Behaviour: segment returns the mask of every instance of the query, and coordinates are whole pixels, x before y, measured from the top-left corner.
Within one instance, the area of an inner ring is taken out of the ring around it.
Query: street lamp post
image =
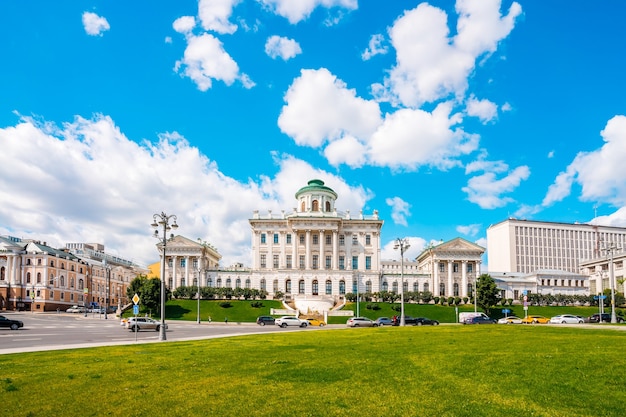
[[[197,324],[201,324],[200,309],[200,293],[201,295],[200,289],[201,275],[202,269],[200,264],[198,264],[198,268],[197,287]]]
[[[400,326],[405,326],[404,296],[404,254],[407,249],[409,249],[410,245],[408,239],[406,238],[403,239],[397,238],[395,242],[394,249],[399,249],[401,254],[401,290],[400,288],[401,305]]]
[[[614,274],[613,255],[616,250],[621,250],[615,243],[611,242],[608,246],[603,246],[602,251],[609,255],[609,278],[611,294],[611,323],[617,323],[617,319],[615,309],[615,291]]]
[[[103,263],[105,270],[106,275],[105,292],[105,308],[104,319],[108,319],[109,300],[110,272],[110,268],[107,263],[105,258],[103,262]]]
[[[169,230],[179,228],[176,222],[177,218],[176,215],[168,215],[162,211],[160,214],[153,214],[153,222],[151,225],[154,229],[154,237],[160,239],[162,244],[162,254],[161,277],[161,315],[159,335],[159,341],[166,341],[165,306],[165,273],[166,253],[167,233]],[[159,236],[159,226],[162,226],[163,231],[162,236]],[[172,223],[170,226],[170,219]]]

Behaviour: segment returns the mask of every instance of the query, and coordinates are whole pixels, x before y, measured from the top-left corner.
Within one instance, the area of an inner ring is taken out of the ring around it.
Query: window
[[[287,234],[286,237],[286,242],[287,244],[291,244],[292,242],[292,236],[291,234]]]
[[[227,278],[226,281],[226,287],[228,288],[232,288],[232,283],[231,278]]]
[[[198,269],[198,259],[196,258],[195,257],[192,261],[192,268],[194,269]]]
[[[286,268],[291,269],[292,267],[292,255],[286,255]]]
[[[440,283],[439,290],[439,296],[445,296],[445,285],[444,283]]]
[[[339,291],[340,295],[345,295],[345,281],[343,280],[342,279],[339,283]]]
[[[383,281],[382,286],[382,290],[386,292],[387,290],[388,292],[389,286],[387,281]]]
[[[319,291],[319,285],[317,280],[313,280],[312,285],[312,294],[314,295],[318,295]]]
[[[168,267],[171,268],[173,267],[173,260],[174,259],[170,258],[168,260]]]
[[[300,234],[299,237],[300,244],[303,245],[305,242],[305,236],[304,234]]]
[[[453,286],[453,295],[455,296],[459,296],[459,285],[458,283],[454,283]]]
[[[274,244],[278,244],[279,242],[279,234],[275,233],[274,232],[273,238],[273,242]]]
[[[304,294],[305,292],[305,282],[304,280],[300,280],[298,284],[299,284],[298,289],[299,287],[299,294]]]
[[[442,262],[440,262],[439,265],[439,272],[445,272],[445,264]]]
[[[366,280],[366,287],[365,289],[366,293],[371,293],[372,291],[372,283],[369,279],[367,282]]]
[[[273,254],[273,268],[275,269],[279,268],[279,255],[275,254],[274,256]]]
[[[340,270],[344,270],[345,268],[345,257],[343,256],[339,256],[339,268]]]
[[[325,291],[327,295],[331,295],[332,293],[332,282],[329,280],[327,280],[325,284]]]
[[[458,273],[459,271],[459,264],[457,263],[453,263],[453,271],[454,273]]]
[[[367,256],[365,257],[366,267],[365,265],[366,270],[371,270],[371,256]]]
[[[319,204],[318,200],[313,200],[312,205],[312,211],[319,211]]]
[[[261,254],[260,256],[260,260],[261,268],[266,268],[266,254]]]
[[[467,271],[468,273],[472,273],[473,271],[473,264],[469,263],[467,265]]]
[[[319,257],[318,255],[313,255],[312,258],[313,263],[312,268],[314,269],[318,269],[318,265]]]
[[[366,245],[369,245],[367,246],[371,245],[371,235],[366,235]]]
[[[423,286],[423,291],[425,292],[429,292],[429,283],[424,283]]]
[[[330,235],[325,235],[325,241],[326,245],[331,245],[332,241],[332,236]]]
[[[305,255],[299,255],[299,268],[301,269],[305,269]]]
[[[352,268],[353,270],[357,270],[358,268],[358,256],[353,256],[352,259]]]
[[[42,259],[37,259],[37,265],[42,265]]]
[[[26,277],[26,283],[31,283],[31,273],[29,272],[27,272]]]
[[[263,233],[261,235],[261,244],[265,244],[266,242],[266,235],[267,234]]]
[[[397,282],[393,282],[392,287],[392,292],[397,294],[398,292],[398,284]]]
[[[319,243],[319,235],[315,234],[313,236],[313,243],[314,245],[318,245]]]
[[[331,269],[332,265],[331,264],[332,260],[331,256],[326,256],[325,261],[325,265],[326,269]]]
[[[221,278],[217,278],[217,281],[216,282],[217,288],[221,288],[222,286],[222,280]]]
[[[356,278],[353,278],[352,285],[352,293],[356,294],[357,292],[358,294],[358,282]]]
[[[239,278],[237,278],[235,282],[235,288],[241,288],[241,279]]]
[[[355,233],[352,237],[352,245],[357,245],[358,243],[358,237]]]
[[[185,267],[186,265],[186,258],[182,258],[181,260],[180,258],[180,267]]]
[[[289,279],[285,281],[285,291],[287,294],[291,293],[291,280]]]
[[[41,283],[41,273],[37,273],[36,283],[37,281],[37,283]]]
[[[331,210],[331,206],[330,202],[326,201],[328,202],[325,202],[325,208],[326,212],[330,212]]]
[[[345,237],[342,233],[342,235],[339,235],[339,246],[345,246]]]
[[[419,292],[419,284],[416,280],[413,284],[413,292]]]
[[[277,289],[279,288],[278,285],[278,280],[273,280],[273,292],[276,293],[280,290]]]
[[[301,211],[304,212],[305,210],[305,203],[306,202],[302,201],[301,206]]]

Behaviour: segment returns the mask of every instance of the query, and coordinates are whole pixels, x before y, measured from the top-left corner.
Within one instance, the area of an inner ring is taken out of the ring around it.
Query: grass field
[[[626,333],[610,326],[590,330],[573,326],[455,326],[311,330],[198,341],[160,343],[6,355],[0,356],[0,416],[381,416],[596,416],[621,416],[626,414],[626,383],[624,378]]]

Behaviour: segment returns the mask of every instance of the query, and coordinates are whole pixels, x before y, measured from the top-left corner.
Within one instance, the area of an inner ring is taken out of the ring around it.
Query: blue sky
[[[177,214],[180,234],[212,242],[224,257],[222,264],[250,263],[250,219],[253,210],[292,211],[295,192],[311,178],[320,178],[339,193],[337,208],[353,213],[378,211],[385,222],[382,235],[383,257],[394,259],[393,238],[408,237],[413,245],[406,257],[415,257],[426,244],[459,236],[486,246],[486,228],[509,217],[626,226],[626,110],[624,1],[603,2],[474,0],[453,1],[261,0],[213,0],[196,2],[140,1],[0,2],[0,190],[0,234],[44,240],[55,247],[70,242],[103,242],[108,251],[144,264],[158,260],[150,227],[153,213]]]

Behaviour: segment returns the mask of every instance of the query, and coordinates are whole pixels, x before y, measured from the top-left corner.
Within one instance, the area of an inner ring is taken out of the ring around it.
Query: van
[[[470,321],[475,317],[483,317],[487,319],[490,319],[487,315],[481,312],[462,312],[460,313],[459,314],[459,323],[465,323]]]

